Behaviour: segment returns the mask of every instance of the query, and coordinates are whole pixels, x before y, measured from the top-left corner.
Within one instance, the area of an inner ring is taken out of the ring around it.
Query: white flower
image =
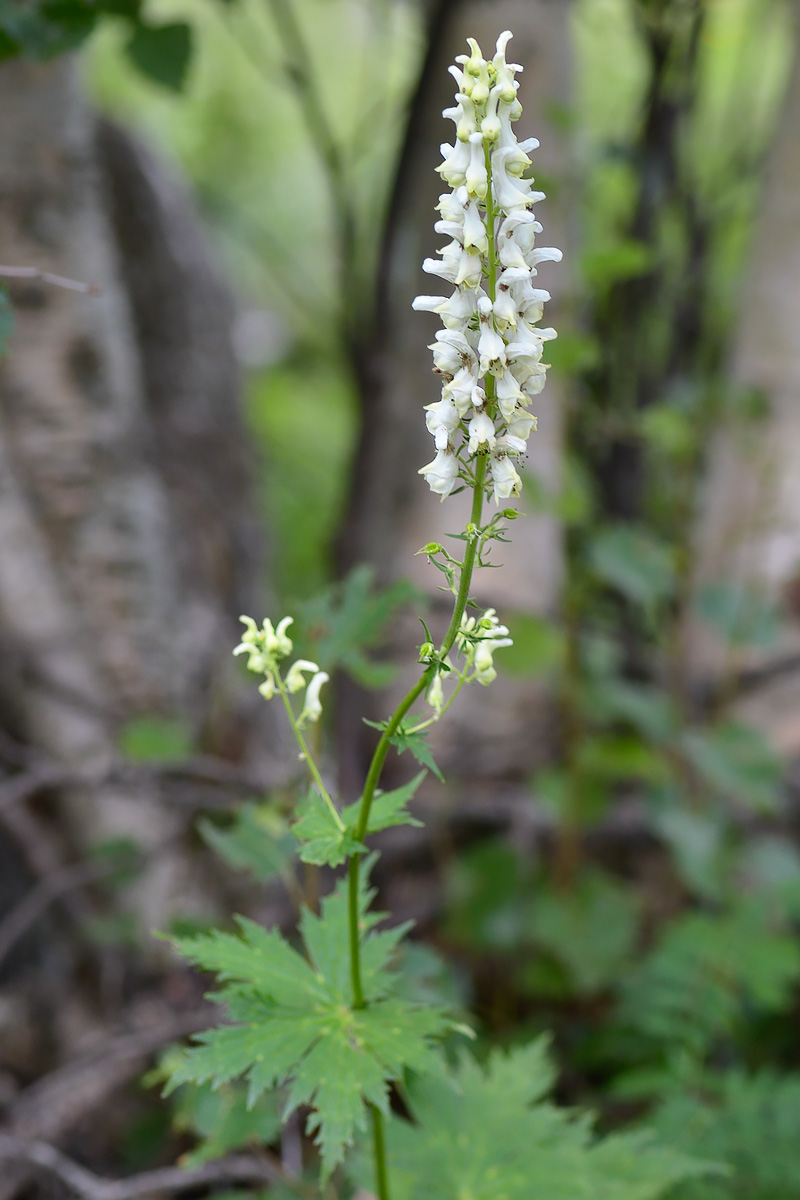
[[[258,674],[273,670],[279,660],[292,652],[293,644],[285,631],[294,622],[292,617],[283,617],[276,630],[268,618],[264,620],[260,630],[253,619],[244,615],[239,618],[246,628],[240,643],[233,651],[234,657],[245,652],[248,656],[247,668]]]
[[[488,237],[484,223],[477,203],[471,199],[464,209],[463,242],[465,249],[472,249],[483,255],[488,254]]]
[[[496,677],[496,671],[493,665],[492,657],[495,650],[513,645],[508,628],[497,620],[495,609],[490,608],[479,618],[463,616],[456,640],[467,661],[467,669],[471,669],[473,673],[471,679],[485,686],[491,683]]]
[[[482,133],[477,132],[469,136],[470,159],[465,175],[465,183],[470,196],[482,199],[486,196],[488,188],[488,174],[485,159],[483,137]]]
[[[491,449],[495,443],[495,428],[492,419],[484,412],[479,412],[471,420],[468,427],[469,435],[468,449],[470,454],[475,454],[480,449],[487,446]]]
[[[436,342],[429,347],[433,352],[435,368],[444,375],[455,376],[463,367],[469,367],[474,363],[477,367],[477,359],[473,350],[462,333],[458,331],[445,330],[436,332]]]
[[[493,308],[492,302],[487,295],[479,300],[478,306],[480,315],[481,331],[478,343],[478,351],[480,370],[482,374],[488,373],[494,363],[501,366],[505,364],[505,343],[502,337],[495,328],[492,318]]]
[[[423,475],[434,493],[439,494],[444,499],[453,489],[458,479],[459,465],[458,459],[454,452],[448,448],[438,451],[434,460],[417,472]]]
[[[543,230],[532,209],[544,196],[525,175],[531,162],[529,155],[539,144],[536,138],[518,142],[512,127],[521,114],[515,75],[521,68],[505,59],[510,32],[505,30],[498,38],[494,58],[488,63],[474,38],[468,40],[470,55],[460,55],[451,71],[457,86],[455,105],[443,113],[456,124],[455,145],[442,144],[442,161],[437,170],[453,190],[438,197],[436,231],[452,239],[422,268],[455,286],[451,297],[418,296],[413,308],[438,313],[445,327],[432,346],[435,371],[442,376],[441,401],[426,406],[426,424],[434,438],[436,458],[420,470],[432,490],[444,498],[454,490],[457,480],[471,476],[469,457],[490,452],[486,486],[493,488],[496,501],[519,493],[522,481],[510,457],[523,453],[536,419],[523,411],[543,386],[548,365],[542,363],[543,346],[555,331],[535,328],[550,294],[531,285],[539,262],[556,261],[562,256],[553,248],[536,248],[536,237]],[[491,212],[496,220],[497,249],[489,235]]]
[[[428,311],[438,314],[446,328],[459,331],[463,331],[477,311],[477,301],[475,291],[458,287],[451,297],[445,297],[421,295],[415,298],[412,303],[412,308],[416,311]]]
[[[523,453],[527,447],[527,440],[532,430],[536,428],[537,418],[519,410],[508,422],[507,430],[504,438],[500,439],[498,444],[505,443],[513,451]]]
[[[521,479],[513,464],[504,450],[491,455],[491,472],[495,501],[498,505],[500,500],[513,496],[519,496],[521,489]]]
[[[307,684],[303,673],[318,673],[320,669],[318,665],[312,661],[299,659],[293,664],[287,673],[285,681],[287,689],[290,693],[295,693],[303,689]]]
[[[448,445],[450,434],[458,428],[461,419],[457,409],[452,399],[448,397],[426,407],[427,412],[426,423],[429,432],[433,435],[437,450],[444,450]]]
[[[477,362],[474,369],[462,368],[451,381],[444,386],[443,395],[452,399],[461,418],[466,416],[471,406],[475,406],[475,397],[478,387]]]
[[[469,143],[456,140],[455,147],[444,143],[440,148],[444,161],[435,169],[454,189],[466,183],[466,171],[470,163],[470,150]]]
[[[496,79],[495,88],[504,103],[511,104],[516,98],[516,90],[519,86],[513,76],[513,72],[521,71],[522,67],[517,64],[507,64],[505,57],[506,46],[513,36],[511,31],[505,30],[498,36],[496,43],[496,51],[493,61]]]
[[[509,420],[516,411],[518,404],[524,403],[526,399],[518,381],[509,368],[496,375],[496,394],[499,409],[504,419]]]
[[[539,263],[548,261],[557,262],[562,261],[563,257],[562,251],[554,247],[543,247],[533,249],[528,258],[528,264],[531,268],[535,268]]]
[[[298,719],[298,725],[302,726],[308,722],[317,722],[322,712],[322,707],[319,695],[321,688],[329,679],[329,675],[323,671],[318,671],[311,680],[306,691],[303,708]]]
[[[426,698],[428,703],[437,715],[440,713],[444,703],[444,695],[442,682],[440,673],[437,672],[429,686]]]
[[[496,326],[503,331],[516,325],[517,317],[517,306],[509,288],[501,285],[497,290],[497,296],[493,308]]]

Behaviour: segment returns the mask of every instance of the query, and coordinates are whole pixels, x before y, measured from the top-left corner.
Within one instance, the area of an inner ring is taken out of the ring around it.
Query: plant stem
[[[474,531],[469,538],[460,571],[459,585],[449,626],[438,652],[438,658],[444,658],[455,642],[469,599],[470,586],[481,543],[480,529],[488,463],[488,454],[478,454],[475,469],[470,524]],[[363,842],[367,832],[371,807],[390,745],[404,717],[428,684],[430,672],[427,668],[397,707],[384,728],[374,752],[367,773],[354,835],[356,841]],[[351,975],[354,1008],[359,1009],[366,1006],[361,968],[359,914],[360,853],[350,856],[348,867],[348,907]],[[486,226],[489,254],[487,277],[487,292],[493,303],[496,297],[497,265],[498,261],[495,234],[495,211],[491,180],[491,164],[490,147],[485,145],[488,185],[486,200]],[[381,1111],[371,1104],[373,1144],[378,1200],[389,1200],[383,1123]],[[495,403],[495,379],[490,373],[485,380],[487,411],[493,415]]]
[[[294,734],[300,748],[302,756],[317,787],[324,802],[330,811],[336,825],[340,832],[344,832],[345,825],[328,792],[323,782],[319,771],[295,716],[292,706],[286,691],[283,679],[276,673],[278,689]]]
[[[377,1106],[370,1104],[370,1111],[372,1120],[373,1142],[375,1165],[376,1185],[378,1200],[389,1200],[383,1116]]]

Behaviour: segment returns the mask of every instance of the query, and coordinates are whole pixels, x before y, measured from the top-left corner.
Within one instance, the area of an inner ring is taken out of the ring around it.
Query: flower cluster
[[[505,60],[505,48],[512,35],[507,30],[498,37],[494,59],[486,61],[475,39],[468,39],[471,55],[461,55],[450,70],[457,82],[456,105],[442,114],[455,122],[455,144],[441,146],[444,161],[436,169],[453,190],[439,197],[437,231],[451,238],[437,259],[426,259],[422,269],[455,285],[452,297],[418,296],[412,307],[437,313],[445,326],[432,346],[435,370],[443,379],[442,399],[426,407],[428,429],[434,439],[436,458],[420,470],[432,490],[444,499],[461,479],[474,483],[468,460],[479,454],[489,454],[488,477],[496,501],[519,494],[521,481],[513,460],[523,453],[537,419],[526,410],[544,386],[547,365],[542,362],[543,344],[557,335],[552,328],[536,328],[550,293],[532,286],[538,263],[562,259],[560,250],[534,245],[541,228],[531,207],[545,197],[523,175],[532,163],[527,153],[538,146],[536,138],[518,143],[511,125],[521,114],[514,74],[522,68]]]
[[[233,655],[248,654],[247,669],[254,673],[265,677],[259,688],[261,695],[269,701],[276,692],[285,691],[293,694],[307,688],[302,710],[297,722],[301,727],[304,723],[317,721],[322,711],[320,696],[321,686],[330,679],[328,674],[320,670],[317,664],[309,660],[298,659],[289,667],[284,680],[280,673],[279,664],[292,653],[293,643],[286,630],[294,622],[292,617],[284,617],[275,628],[269,618],[265,619],[260,630],[251,617],[243,616],[239,618],[246,627],[240,643],[233,651]],[[309,673],[312,677],[308,683],[305,677]]]
[[[495,650],[513,645],[508,628],[499,622],[494,608],[489,608],[480,618],[463,616],[459,630],[456,636],[456,642],[466,659],[469,681],[475,681],[485,686],[493,683],[497,673],[492,661]]]

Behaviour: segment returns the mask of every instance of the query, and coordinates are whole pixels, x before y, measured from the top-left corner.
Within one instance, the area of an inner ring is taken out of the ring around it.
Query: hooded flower
[[[507,30],[498,37],[494,57],[487,61],[475,39],[468,39],[470,55],[460,55],[451,70],[457,86],[455,105],[442,114],[455,123],[455,144],[442,144],[443,163],[436,169],[453,190],[439,197],[437,231],[450,239],[436,258],[424,260],[423,269],[455,287],[451,297],[419,296],[412,307],[439,315],[445,328],[438,333],[432,347],[436,372],[442,376],[442,400],[426,406],[426,423],[435,443],[436,457],[420,470],[432,491],[444,498],[454,490],[460,478],[469,483],[475,476],[469,460],[478,454],[489,454],[486,484],[497,502],[520,493],[521,481],[513,460],[524,451],[537,419],[524,410],[544,386],[547,365],[542,360],[544,342],[555,336],[555,330],[537,328],[550,293],[531,285],[539,263],[560,261],[560,250],[535,245],[542,228],[532,209],[545,197],[527,176],[537,139],[517,140],[512,126],[523,112],[517,98],[519,66],[505,60],[511,34]]]
[[[298,725],[302,726],[309,722],[316,722],[322,714],[322,708],[320,697],[321,686],[329,680],[329,675],[323,671],[318,671],[313,677],[307,687],[303,708],[298,719]]]

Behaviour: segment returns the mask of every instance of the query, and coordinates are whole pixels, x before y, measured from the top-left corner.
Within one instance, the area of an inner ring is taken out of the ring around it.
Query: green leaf
[[[707,1169],[684,1155],[654,1146],[644,1135],[626,1135],[595,1142],[587,1119],[556,1107],[546,1099],[555,1078],[544,1039],[506,1053],[492,1051],[484,1068],[465,1055],[446,1077],[422,1076],[411,1080],[406,1091],[414,1124],[392,1116],[387,1125],[388,1164],[394,1200],[526,1200],[536,1197],[558,1200],[656,1200],[673,1184]],[[369,1187],[371,1164],[366,1156],[352,1165],[357,1183]]]
[[[97,6],[105,15],[122,17],[132,21],[138,20],[143,4],[143,0],[97,0]]]
[[[690,763],[707,785],[726,798],[736,798],[763,812],[775,811],[779,798],[784,765],[781,759],[758,730],[741,722],[731,721],[718,725],[707,731],[690,731],[682,738],[681,747]]]
[[[620,1015],[623,1025],[640,1032],[659,1049],[668,1048],[672,1054],[682,1049],[696,1059],[708,1053],[721,1039],[730,1038],[751,1007],[766,1013],[787,1009],[800,976],[800,948],[793,937],[773,925],[762,905],[746,899],[725,914],[688,913],[668,926],[658,945],[625,981]]]
[[[755,590],[722,582],[708,584],[700,590],[695,605],[698,615],[710,625],[718,636],[734,645],[766,649],[775,645],[781,633],[781,619],[777,607],[766,597]]]
[[[647,273],[652,268],[654,256],[653,248],[644,242],[629,238],[610,241],[605,245],[595,246],[583,255],[581,266],[587,282],[591,287],[606,290],[615,282],[639,277]]]
[[[98,15],[93,0],[41,0],[36,4],[22,6],[18,0],[0,0],[0,32],[2,36],[0,55],[5,58],[19,55],[34,60],[45,60],[77,48],[93,30]]]
[[[291,861],[296,850],[295,840],[287,830],[286,821],[271,804],[247,804],[241,808],[228,828],[222,829],[206,817],[198,823],[198,829],[205,842],[229,865],[238,870],[249,870],[259,882],[264,883],[282,873]]]
[[[204,1084],[183,1084],[172,1095],[173,1124],[178,1131],[192,1134],[200,1143],[195,1149],[181,1157],[181,1165],[188,1167],[196,1167],[243,1147],[271,1145],[280,1135],[282,1105],[277,1093],[269,1093],[260,1097],[248,1108],[246,1088],[237,1084],[224,1084],[217,1088]],[[144,1081],[149,1085],[164,1082],[180,1062],[181,1052],[173,1049],[162,1060],[159,1066]]]
[[[396,734],[389,739],[391,744],[397,749],[398,755],[408,750],[417,762],[428,769],[437,778],[443,782],[444,778],[434,759],[426,738],[423,733],[413,733],[407,732],[401,727]]]
[[[675,578],[673,553],[670,548],[647,532],[628,525],[619,525],[598,532],[591,541],[589,549],[590,562],[597,575],[633,602],[648,606],[668,598],[672,594]]]
[[[367,833],[371,834],[390,827],[403,824],[421,826],[422,822],[413,817],[407,810],[406,806],[410,801],[427,775],[427,771],[423,770],[407,783],[399,788],[386,793],[378,793],[373,799],[368,820]],[[342,815],[348,827],[353,828],[357,821],[360,809],[360,801],[345,808]]]
[[[0,285],[0,356],[5,355],[8,351],[15,324],[14,312],[6,291]]]
[[[616,982],[620,972],[630,961],[638,933],[639,915],[637,902],[630,892],[599,872],[582,876],[577,888],[567,893],[550,891],[540,895],[532,909],[532,932],[537,944],[564,966],[578,994],[591,994]]]
[[[289,946],[279,934],[239,917],[240,935],[218,933],[175,941],[176,948],[193,963],[217,973],[222,986],[214,998],[227,1006],[232,1023],[201,1033],[169,1073],[168,1091],[188,1082],[222,1084],[240,1076],[246,1078],[251,1105],[264,1091],[286,1083],[289,1107],[307,1105],[312,1109],[307,1127],[320,1147],[324,1177],[341,1161],[357,1130],[365,1128],[368,1102],[387,1110],[388,1086],[408,1069],[427,1070],[437,1065],[430,1040],[445,1031],[447,1024],[440,1008],[416,1006],[391,996],[393,978],[386,967],[404,930],[373,931],[381,915],[367,910],[373,893],[363,883],[359,897],[363,981],[368,1008],[353,1009],[349,956],[348,892],[344,880],[323,903],[319,917],[306,910],[300,923],[308,959]]]
[[[117,742],[123,756],[135,762],[167,762],[185,759],[191,755],[193,748],[193,738],[190,730],[184,722],[176,719],[143,716],[135,718],[126,723],[118,733]]]
[[[192,51],[192,28],[183,21],[156,26],[138,24],[125,47],[127,54],[140,71],[150,79],[173,91],[179,92],[184,86]]]
[[[536,675],[559,667],[563,661],[565,645],[564,633],[549,620],[529,614],[514,614],[508,619],[514,644],[514,653],[497,660],[503,672],[510,675]]]
[[[798,1132],[800,1128],[800,1076],[793,1074],[782,1075],[767,1070],[754,1074],[733,1070],[720,1074],[705,1071],[694,1091],[684,1088],[670,1090],[667,1100],[647,1117],[658,1135],[683,1152],[715,1159],[729,1167],[727,1177],[698,1181],[685,1191],[680,1191],[678,1200],[795,1200],[800,1194],[800,1156],[798,1152]]]
[[[367,565],[361,565],[353,570],[345,579],[302,607],[303,622],[315,644],[313,656],[323,670],[330,672],[335,668],[342,668],[365,688],[385,687],[395,675],[395,668],[389,664],[376,663],[365,653],[380,643],[398,610],[419,597],[417,589],[404,580],[376,592],[374,586],[375,570]]]
[[[352,829],[342,829],[336,822],[331,810],[315,788],[310,788],[306,798],[298,810],[299,818],[292,827],[293,836],[301,843],[300,858],[305,862],[316,865],[328,865],[334,867],[340,865],[351,855],[365,851],[365,847],[350,836]]]

